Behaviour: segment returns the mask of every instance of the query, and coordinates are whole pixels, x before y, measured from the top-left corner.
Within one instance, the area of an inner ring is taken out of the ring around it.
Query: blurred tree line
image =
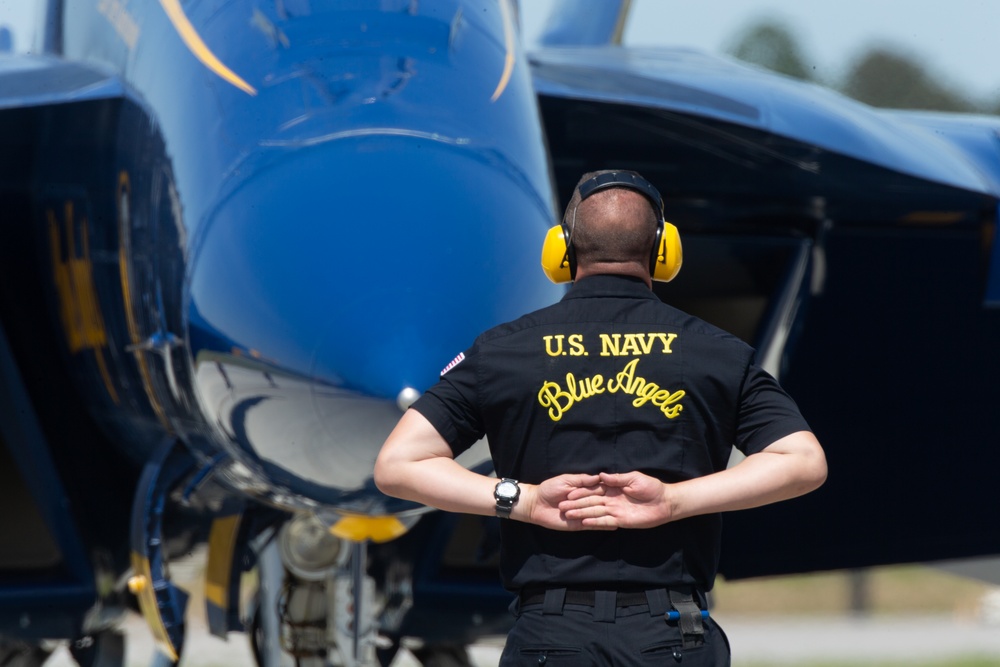
[[[1000,97],[991,100],[977,101],[928,69],[919,58],[890,46],[875,46],[855,57],[839,80],[825,80],[809,62],[794,35],[787,27],[777,22],[766,21],[754,25],[743,31],[735,38],[727,52],[739,59],[791,77],[827,86],[857,100],[876,107],[979,113],[1000,115]]]

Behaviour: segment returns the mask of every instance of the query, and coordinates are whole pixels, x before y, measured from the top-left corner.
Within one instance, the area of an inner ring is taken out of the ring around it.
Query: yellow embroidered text
[[[546,352],[550,356],[560,356],[568,354],[571,356],[583,356],[588,355],[583,344],[583,334],[571,334],[567,337],[563,334],[543,336]],[[568,352],[564,347],[563,342],[565,338],[568,343]]]
[[[662,348],[657,346],[655,351],[665,354],[672,354],[671,345],[677,334],[673,333],[640,333],[630,334],[599,334],[602,346],[601,356],[621,356],[645,354],[651,354],[654,350],[654,345],[658,342],[662,344]]]
[[[650,332],[651,333],[598,334],[601,345],[600,356],[633,356],[653,354],[672,354],[671,345],[678,335],[674,333]],[[546,354],[552,357],[567,356],[588,356],[589,352],[585,346],[583,334],[575,333],[570,335],[563,334],[547,335],[542,337]]]
[[[548,415],[554,421],[559,421],[574,405],[583,400],[600,394],[621,392],[637,397],[631,402],[636,409],[648,403],[657,407],[669,419],[675,419],[684,408],[680,401],[686,395],[684,390],[672,391],[636,375],[637,365],[640,359],[634,359],[628,363],[613,377],[606,379],[600,374],[596,374],[592,377],[577,379],[573,373],[566,373],[565,386],[553,381],[544,382],[538,394],[538,400],[542,407],[548,408]]]

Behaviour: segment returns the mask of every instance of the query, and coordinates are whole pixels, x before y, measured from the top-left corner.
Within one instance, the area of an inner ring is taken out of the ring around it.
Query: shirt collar
[[[627,298],[640,298],[658,300],[658,298],[643,280],[635,277],[611,274],[600,274],[587,277],[573,283],[562,300],[581,298],[608,297]]]

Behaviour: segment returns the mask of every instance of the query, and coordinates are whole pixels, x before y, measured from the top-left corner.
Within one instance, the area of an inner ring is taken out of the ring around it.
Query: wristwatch
[[[511,512],[519,497],[520,492],[520,488],[517,480],[509,478],[503,478],[497,484],[494,491],[496,515],[500,518],[506,519],[510,517]]]

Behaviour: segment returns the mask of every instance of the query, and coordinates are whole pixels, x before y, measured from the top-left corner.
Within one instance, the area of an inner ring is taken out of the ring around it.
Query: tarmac
[[[946,664],[960,658],[978,657],[984,665],[1000,665],[1000,627],[991,620],[940,616],[875,617],[830,616],[826,617],[717,617],[730,639],[734,667],[745,665],[803,665],[820,661],[867,664],[879,661],[910,662]],[[242,667],[254,664],[247,635],[233,632],[227,641],[214,637],[196,625],[190,631],[181,667]],[[125,622],[127,667],[145,667],[153,664],[154,644],[141,617],[130,615]],[[501,636],[489,638],[470,647],[470,657],[477,667],[496,667],[505,639]],[[59,648],[47,662],[45,667],[71,667],[75,665],[66,648]],[[394,661],[392,667],[419,667],[419,663],[403,649]]]
[[[942,569],[990,583],[975,610],[931,615],[835,614],[826,616],[806,615],[788,616],[732,614],[712,612],[730,640],[734,667],[806,666],[823,662],[841,665],[929,664],[948,665],[961,659],[978,658],[978,665],[1000,667],[1000,559],[957,561]],[[172,575],[192,595],[189,601],[188,630],[180,667],[253,667],[255,663],[247,634],[231,633],[226,641],[208,633],[204,615],[204,599],[200,584],[203,562],[197,553],[191,559],[173,564]],[[150,631],[141,616],[131,612],[126,615],[123,630],[126,636],[125,667],[149,667],[154,664],[155,648]],[[475,667],[497,667],[505,636],[485,638],[468,649]],[[58,648],[46,663],[46,667],[76,667],[67,649]],[[402,648],[391,667],[422,667],[412,655]],[[294,660],[287,658],[280,667],[294,667]]]

